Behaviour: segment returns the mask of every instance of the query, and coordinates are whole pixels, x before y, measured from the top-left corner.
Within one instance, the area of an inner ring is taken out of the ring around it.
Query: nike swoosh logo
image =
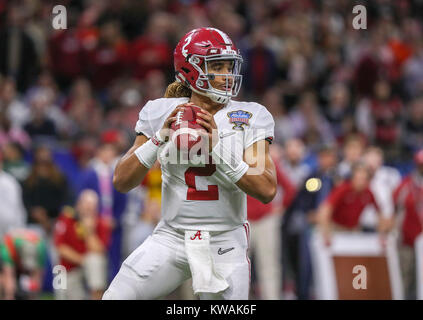
[[[222,250],[222,248],[219,248],[218,253],[220,255],[222,255],[236,248],[232,247],[227,249]]]
[[[236,132],[230,132],[225,134],[221,133],[220,136],[220,138],[222,138],[233,135],[234,134],[236,134]]]

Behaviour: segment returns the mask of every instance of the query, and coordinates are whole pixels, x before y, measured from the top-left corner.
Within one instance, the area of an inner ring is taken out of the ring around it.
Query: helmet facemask
[[[199,73],[196,83],[197,88],[190,87],[192,90],[199,94],[207,96],[213,101],[219,103],[226,104],[232,97],[236,97],[240,91],[242,80],[241,70],[242,58],[239,54],[229,53],[231,54],[220,54],[204,56],[195,54],[190,57],[188,61]],[[209,73],[209,63],[215,61],[220,61],[218,60],[231,61],[233,64],[231,73]],[[221,90],[213,87],[210,81],[211,80],[215,79],[215,77],[224,77],[226,81],[225,88],[231,88],[228,90]]]

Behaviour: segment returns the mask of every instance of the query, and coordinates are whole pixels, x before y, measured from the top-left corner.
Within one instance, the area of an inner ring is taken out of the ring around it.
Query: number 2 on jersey
[[[213,200],[218,200],[219,198],[218,189],[218,185],[208,185],[208,190],[196,190],[195,176],[211,176],[216,170],[216,165],[210,162],[203,167],[189,167],[185,172],[185,181],[188,187],[187,194],[187,200],[204,200],[208,201]]]

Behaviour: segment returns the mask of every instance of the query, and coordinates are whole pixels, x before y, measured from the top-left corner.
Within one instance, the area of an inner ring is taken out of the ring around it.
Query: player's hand
[[[208,144],[209,148],[209,152],[211,152],[214,146],[217,144],[218,140],[218,132],[216,123],[215,123],[213,115],[207,111],[203,109],[202,108],[202,112],[198,112],[197,115],[202,119],[197,119],[197,123],[198,123],[204,127],[207,131]]]
[[[164,123],[160,131],[161,138],[167,141],[170,135],[170,128],[172,123],[177,120],[176,115],[177,113],[185,108],[185,106],[194,105],[193,103],[189,102],[187,103],[181,104],[175,107],[175,108],[169,115],[164,122]]]

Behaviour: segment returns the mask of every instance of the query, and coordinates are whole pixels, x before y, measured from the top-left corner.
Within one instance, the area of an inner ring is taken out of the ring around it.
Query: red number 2
[[[209,163],[202,167],[189,167],[185,172],[185,181],[188,186],[187,195],[187,200],[218,200],[219,198],[218,189],[218,185],[208,185],[208,190],[196,190],[195,176],[211,176],[216,170],[216,164]]]

